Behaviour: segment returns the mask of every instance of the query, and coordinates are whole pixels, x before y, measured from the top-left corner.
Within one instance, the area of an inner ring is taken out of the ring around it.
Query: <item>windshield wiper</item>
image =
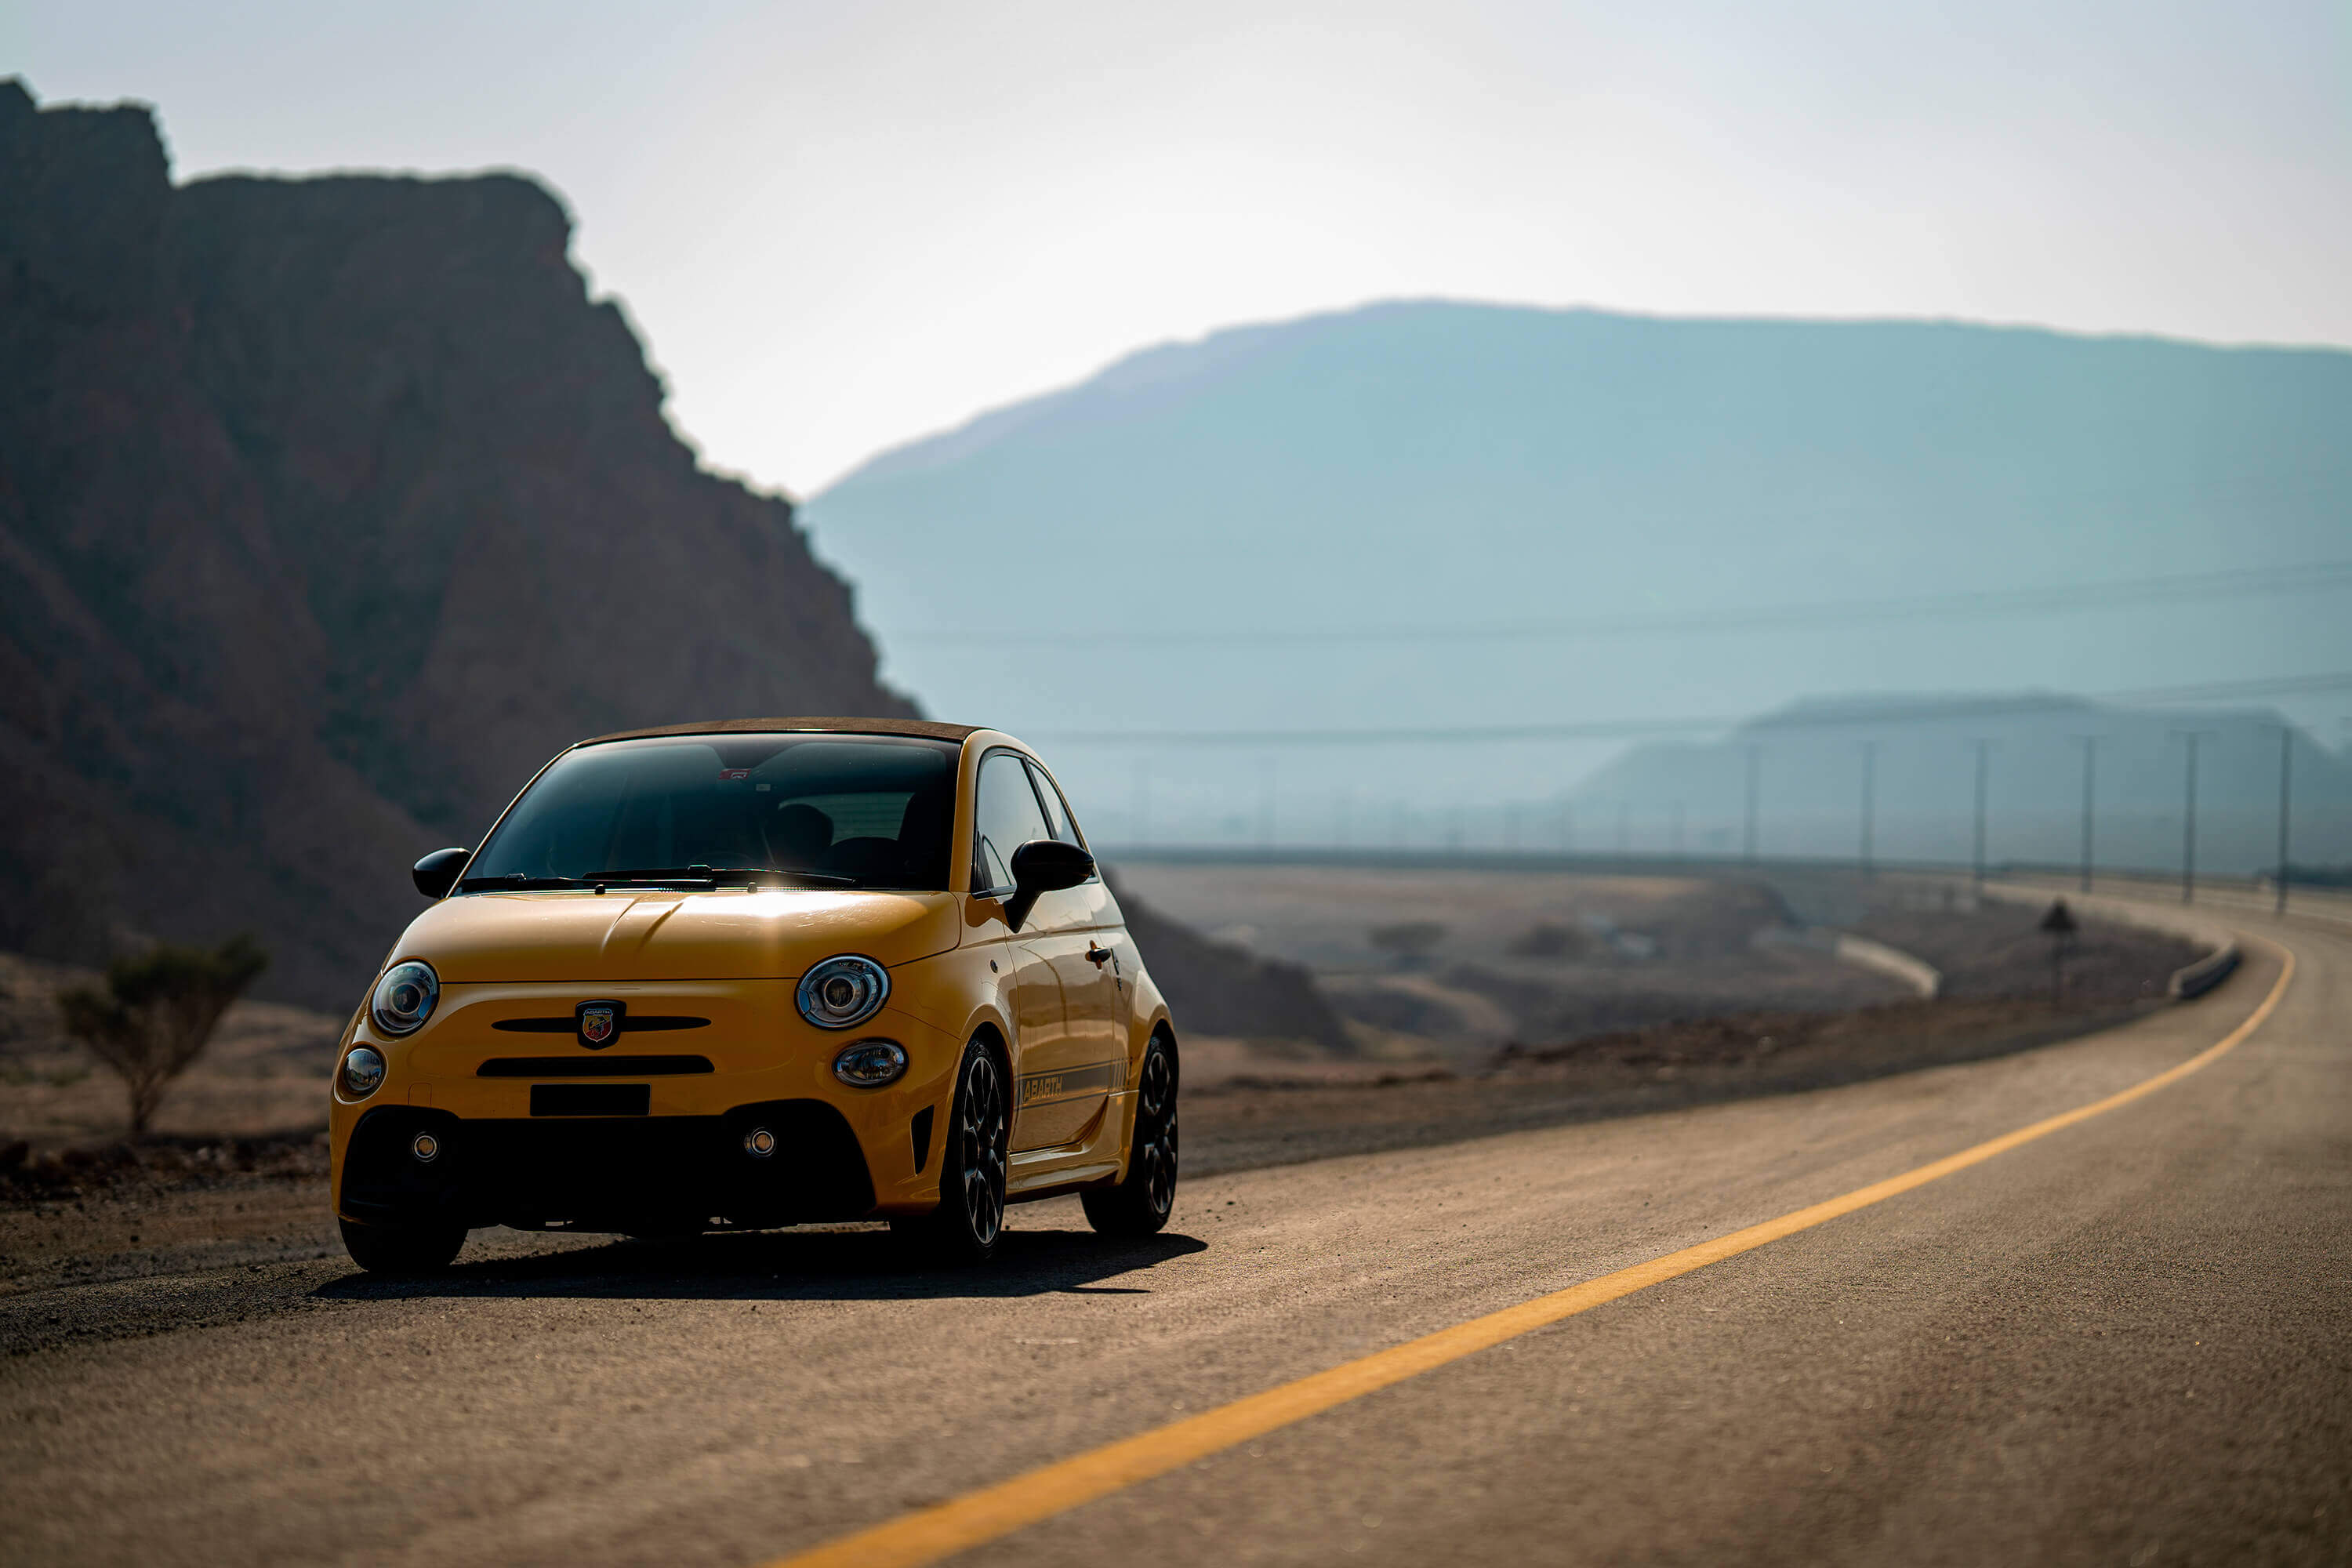
[[[457,886],[460,892],[587,889],[614,886],[700,887],[736,884],[754,885],[761,879],[773,879],[786,884],[851,888],[861,885],[855,877],[813,871],[740,868],[712,868],[698,865],[683,868],[631,869],[583,877],[533,877],[517,874],[464,879]]]
[[[681,868],[633,869],[594,879],[604,882],[658,883],[698,883],[725,884],[771,879],[833,887],[857,887],[858,879],[849,876],[807,870],[791,870],[768,868],[717,868],[697,865]]]
[[[503,876],[466,878],[457,885],[460,892],[499,890],[534,890],[554,889],[587,888],[593,885],[593,880],[559,877],[529,877],[519,873]]]

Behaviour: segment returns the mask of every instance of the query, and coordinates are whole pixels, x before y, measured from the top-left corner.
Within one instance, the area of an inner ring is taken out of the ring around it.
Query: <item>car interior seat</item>
[[[783,805],[767,816],[761,827],[772,867],[778,869],[807,870],[823,868],[818,864],[833,842],[834,824],[828,814],[803,803]]]

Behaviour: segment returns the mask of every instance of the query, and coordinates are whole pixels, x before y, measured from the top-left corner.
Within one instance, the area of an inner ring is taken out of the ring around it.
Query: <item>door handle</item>
[[[1090,939],[1086,953],[1087,959],[1098,965],[1111,958],[1112,952],[1110,949],[1098,945]]]

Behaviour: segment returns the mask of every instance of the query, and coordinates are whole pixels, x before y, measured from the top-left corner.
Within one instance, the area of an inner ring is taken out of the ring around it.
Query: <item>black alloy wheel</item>
[[[1138,1080],[1134,1134],[1127,1177],[1115,1186],[1087,1190],[1080,1194],[1087,1219],[1096,1231],[1106,1236],[1145,1237],[1163,1229],[1171,1212],[1179,1175],[1178,1076],[1173,1051],[1163,1037],[1153,1037]]]
[[[984,1263],[994,1254],[1003,1231],[1006,1203],[1010,1129],[1004,1078],[995,1058],[980,1040],[968,1044],[960,1069],[947,1136],[942,1152],[940,1206],[930,1215],[892,1222],[894,1231],[919,1243],[942,1261],[959,1264]]]
[[[388,1275],[427,1275],[441,1272],[452,1263],[464,1244],[467,1232],[462,1226],[381,1226],[363,1225],[338,1218],[341,1234],[350,1258],[364,1271]]]

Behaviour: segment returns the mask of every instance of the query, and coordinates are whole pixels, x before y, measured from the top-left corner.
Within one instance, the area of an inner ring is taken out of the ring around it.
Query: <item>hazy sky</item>
[[[1230,323],[1397,296],[1437,295],[1668,311],[1940,315],[2238,340],[2352,342],[2352,7],[2341,0],[2105,4],[860,4],[256,5],[23,0],[0,7],[0,72],[21,72],[42,99],[154,102],[181,177],[223,169],[533,170],[569,199],[594,286],[624,299],[673,386],[673,418],[716,465],[805,494],[877,449],[1083,374],[1135,346]]]

